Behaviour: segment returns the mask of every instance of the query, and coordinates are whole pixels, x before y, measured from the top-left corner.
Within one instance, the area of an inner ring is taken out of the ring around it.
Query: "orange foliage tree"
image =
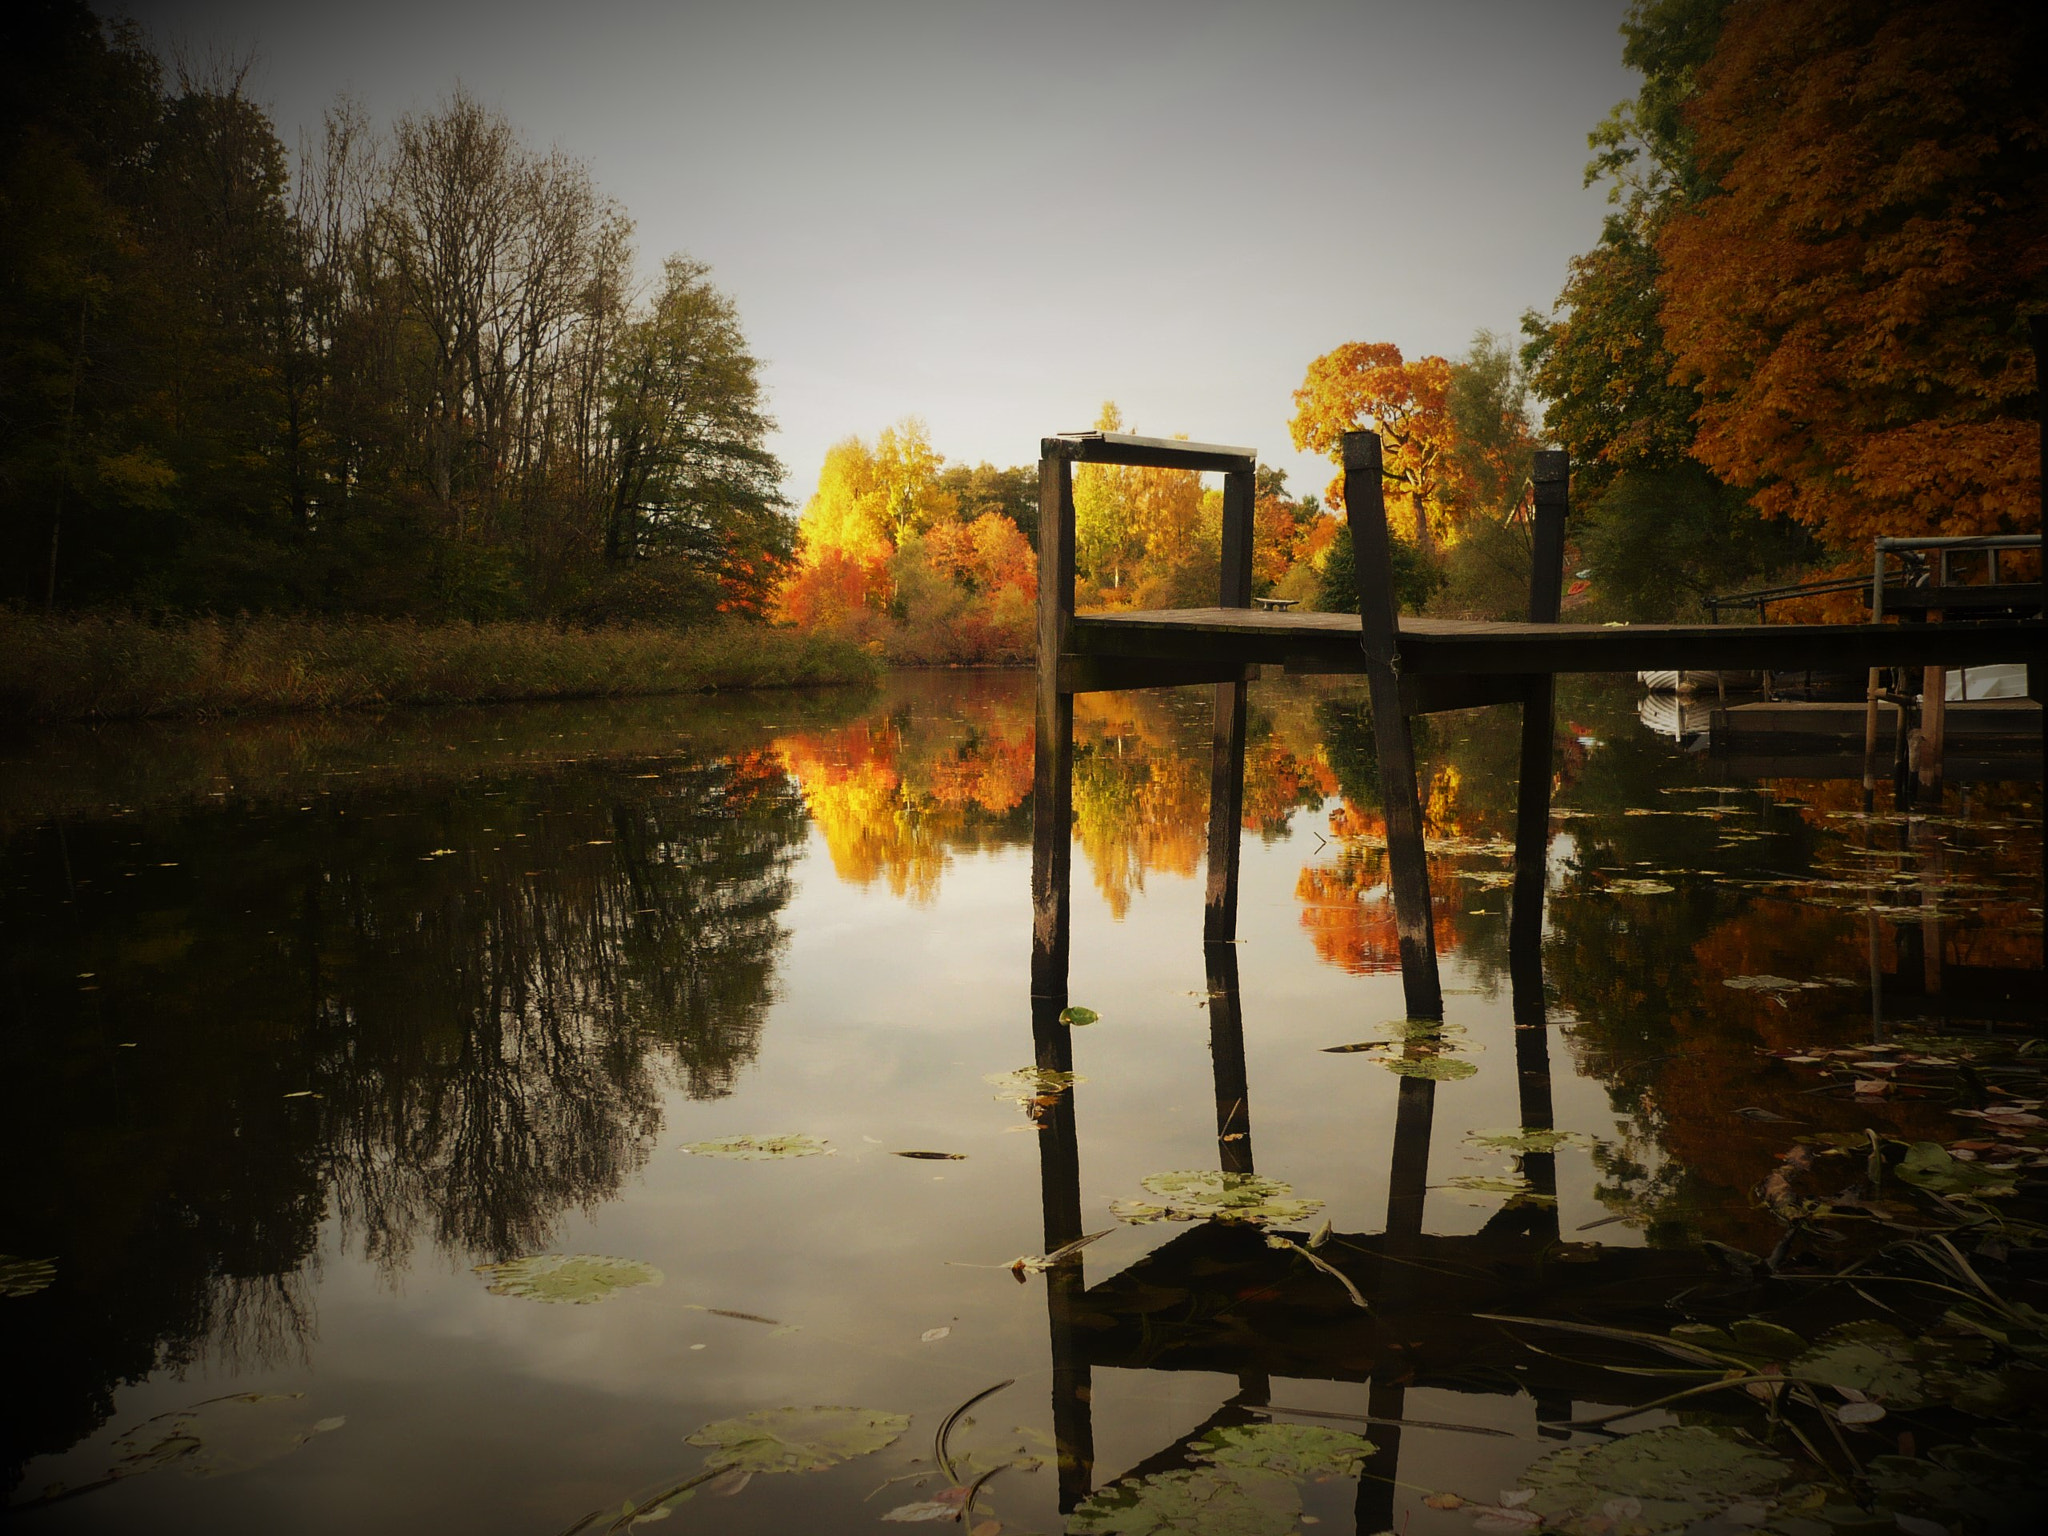
[[[1673,217],[1660,238],[1662,315],[1678,381],[1696,384],[1702,401],[1693,453],[1726,481],[1752,488],[1758,510],[1799,520],[1842,548],[1881,534],[1980,533],[2038,526],[2036,429],[2028,420],[2034,381],[2025,317],[2048,310],[2048,100],[2038,72],[2048,29],[2040,8],[2001,0],[1737,0],[1687,113],[1701,166],[1716,189]]]
[[[822,627],[866,643],[895,660],[916,663],[1017,661],[1031,654],[1036,583],[1036,557],[1024,533],[1000,510],[983,510],[969,520],[962,517],[959,496],[942,482],[943,459],[931,446],[922,423],[912,419],[883,431],[872,446],[853,436],[829,449],[817,488],[800,521],[798,560],[777,596],[776,617],[800,627]]]
[[[1376,427],[1384,443],[1383,474],[1397,494],[1407,497],[1412,513],[1415,544],[1425,553],[1432,552],[1440,537],[1452,533],[1448,495],[1451,473],[1452,427],[1448,404],[1452,365],[1434,355],[1406,363],[1399,347],[1390,343],[1347,343],[1313,360],[1294,396],[1296,414],[1291,425],[1293,446],[1341,460],[1341,437],[1346,431]],[[1331,481],[1327,494],[1332,507],[1342,507],[1342,473]]]

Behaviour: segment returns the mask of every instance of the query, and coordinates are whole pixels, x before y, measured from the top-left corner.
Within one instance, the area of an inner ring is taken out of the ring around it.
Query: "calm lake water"
[[[2044,1140],[2027,1049],[2042,1012],[2042,796],[2039,782],[1957,785],[1910,817],[1850,779],[1749,780],[1641,725],[1633,686],[1565,685],[1540,978],[1511,964],[1508,912],[1517,710],[1432,717],[1421,729],[1446,1027],[1406,1025],[1362,690],[1301,680],[1253,685],[1236,973],[1201,945],[1210,691],[1085,696],[1078,701],[1072,976],[1074,1085],[1036,1078],[1028,979],[1032,691],[1026,674],[900,675],[878,693],[692,699],[37,735],[0,748],[0,1232],[8,1500],[23,1531],[334,1532],[583,1530],[876,1531],[972,1502],[977,1531],[1517,1531],[1543,1517],[1576,1532],[1855,1528],[1814,1459],[1875,1469],[1884,1509],[1959,1529],[2034,1529],[2039,1458],[2024,1454],[2048,1378],[2019,1324]],[[1851,1326],[1901,1328],[1913,1381],[1781,1408],[1734,1390],[1575,1429],[1743,1367],[1475,1316],[1540,1315],[1764,1350],[1760,1326],[1797,1333],[1766,1373]],[[2006,1306],[1994,1344],[1961,1301],[1917,1310],[1908,1253],[1872,1261],[1893,1285],[1761,1283],[1761,1260],[1818,1276],[1939,1222]],[[1123,1218],[1215,1214],[1162,1173],[1256,1166],[1267,1222]],[[1986,1514],[1942,1506],[1958,1445],[2000,1495]],[[1045,1269],[1052,1211],[1075,1194],[1091,1245]],[[1678,1476],[1705,1437],[1752,1462]],[[543,1255],[603,1255],[609,1265],[479,1269]],[[730,1157],[731,1137],[782,1138],[776,1156]],[[1558,1135],[1526,1134],[1532,1084]],[[1649,1474],[1614,1457],[1628,1445],[1662,1448]],[[1241,1018],[1243,1087],[1224,1056]]]

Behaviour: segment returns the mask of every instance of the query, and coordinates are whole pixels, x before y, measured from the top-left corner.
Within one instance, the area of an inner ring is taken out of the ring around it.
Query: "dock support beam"
[[[1031,995],[1065,1004],[1067,998],[1070,919],[1073,701],[1059,686],[1059,661],[1066,648],[1075,602],[1074,521],[1071,460],[1050,439],[1042,446],[1040,464],[1038,655],[1034,744]]]
[[[1211,776],[1204,928],[1204,943],[1226,943],[1235,939],[1244,777],[1247,687],[1242,680],[1218,683],[1214,691]],[[1255,473],[1250,467],[1225,474],[1222,516],[1220,606],[1230,609],[1251,607]]]
[[[1371,706],[1407,1012],[1411,1018],[1442,1019],[1442,1002],[1433,932],[1433,916],[1413,744],[1401,699],[1398,642],[1398,616],[1382,478],[1382,445],[1376,432],[1356,431],[1343,434],[1344,496],[1352,540],[1361,619],[1361,639]]]

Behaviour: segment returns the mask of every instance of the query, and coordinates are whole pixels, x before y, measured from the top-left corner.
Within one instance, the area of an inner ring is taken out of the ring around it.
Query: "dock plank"
[[[1976,624],[1789,624],[1755,625],[1655,624],[1603,625],[1472,621],[1404,616],[1398,626],[1400,670],[1407,675],[1617,672],[1657,669],[1729,670],[1856,669],[1877,665],[1976,665],[2034,660],[2041,655],[2048,627],[2038,620],[2008,620]],[[1282,665],[1291,671],[1357,673],[1365,669],[1359,617],[1351,614],[1214,608],[1076,613],[1069,626],[1069,655]]]

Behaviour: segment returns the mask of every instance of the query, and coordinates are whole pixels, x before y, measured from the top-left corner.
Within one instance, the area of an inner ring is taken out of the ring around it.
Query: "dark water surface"
[[[1075,1086],[998,1080],[1035,1064],[1028,977],[1032,684],[1021,674],[899,676],[882,693],[682,700],[36,736],[0,748],[0,1233],[8,1501],[23,1531],[319,1532],[588,1530],[853,1531],[957,1509],[970,1485],[977,1531],[1528,1531],[1748,1530],[1879,1530],[2035,1529],[2048,1332],[2031,1260],[2047,1156],[2029,1042],[2042,1033],[2042,796],[2038,782],[1961,785],[1909,818],[1850,779],[1744,781],[1640,725],[1633,689],[1578,684],[1564,692],[1540,977],[1509,953],[1516,710],[1432,717],[1421,736],[1446,1028],[1406,1027],[1367,716],[1359,690],[1294,681],[1253,685],[1239,934],[1221,959],[1201,946],[1210,692],[1083,696],[1077,710],[1073,972]],[[1127,1219],[1170,1202],[1155,1175],[1223,1167],[1286,1183],[1268,1222]],[[547,1254],[609,1256],[615,1289],[582,1306],[533,1299],[500,1263]],[[1822,1381],[1814,1404],[1707,1391],[1599,1429],[1560,1427],[1745,1372]],[[1474,1316],[1533,1315],[1691,1338],[1691,1357]],[[1091,1245],[1040,1274],[1056,1207],[1076,1196]],[[701,1145],[734,1136],[815,1138],[818,1155],[733,1159]],[[1796,1364],[1848,1320],[1857,1361]],[[1844,1423],[1874,1351],[1895,1370]],[[947,1432],[940,1471],[932,1443],[951,1409],[1004,1381]],[[1755,1319],[1799,1335],[1772,1356]],[[1558,1138],[1523,1132],[1544,1101]]]

